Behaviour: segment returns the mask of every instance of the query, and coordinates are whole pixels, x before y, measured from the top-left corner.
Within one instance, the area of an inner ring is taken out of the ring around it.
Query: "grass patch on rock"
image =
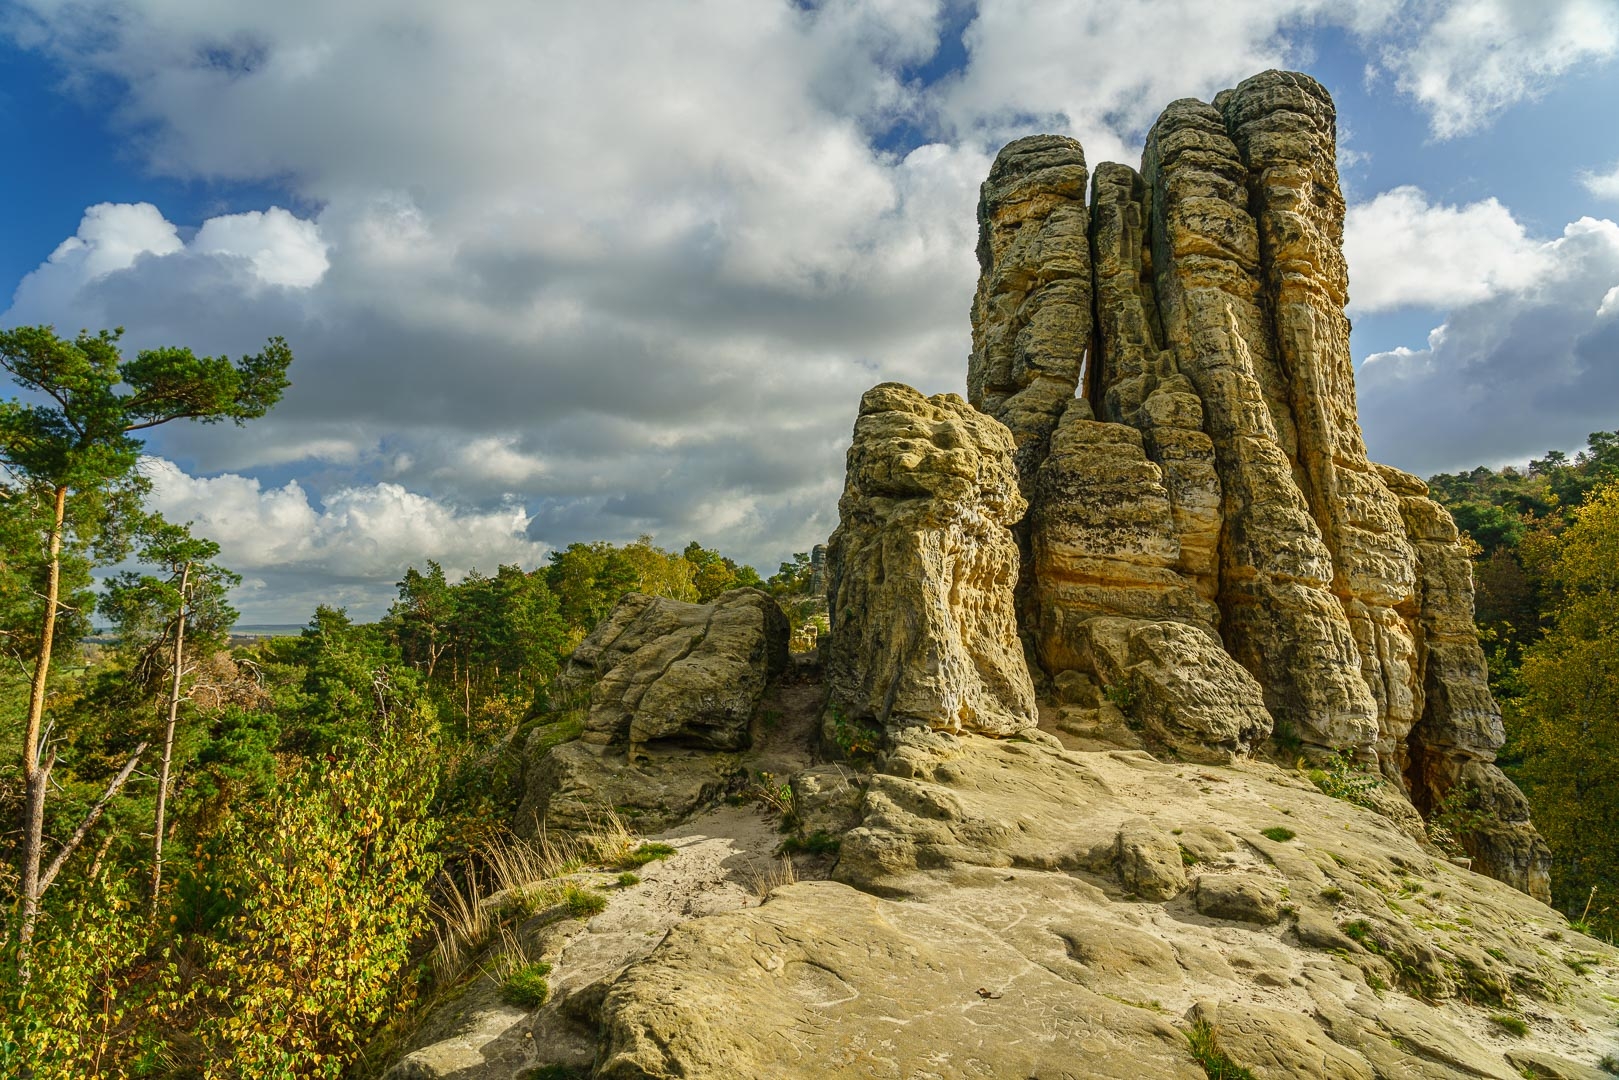
[[[1220,1045],[1216,1028],[1205,1020],[1199,1019],[1187,1034],[1192,1056],[1204,1070],[1209,1080],[1255,1080],[1252,1072],[1234,1062]]]
[[[624,856],[622,860],[623,864],[636,867],[644,866],[651,862],[665,859],[677,853],[677,849],[667,843],[650,841],[644,842]]]
[[[501,998],[510,1004],[526,1008],[536,1008],[545,1003],[549,996],[550,988],[546,977],[552,970],[551,964],[540,961],[526,964],[511,971],[501,983]]]
[[[1275,842],[1283,842],[1293,840],[1296,836],[1295,832],[1283,826],[1274,826],[1261,830],[1260,834]]]

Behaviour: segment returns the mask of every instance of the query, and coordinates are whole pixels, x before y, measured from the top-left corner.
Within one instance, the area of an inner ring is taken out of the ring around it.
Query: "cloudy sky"
[[[172,343],[236,355],[284,334],[297,356],[283,404],[247,428],[169,426],[148,441],[157,506],[218,540],[247,582],[237,599],[247,622],[302,622],[318,601],[377,615],[407,564],[436,557],[451,571],[540,562],[553,545],[651,534],[671,548],[694,538],[770,569],[830,533],[858,394],[883,379],[960,392],[969,344],[976,189],[996,148],[1012,137],[1049,130],[1081,138],[1091,161],[1137,161],[1147,126],[1172,98],[1210,95],[1267,66],[1311,71],[1337,98],[1362,422],[1374,457],[1419,473],[1522,460],[1619,426],[1619,9],[1615,0],[700,0],[368,0],[225,3],[215,0],[0,0],[0,326],[52,322],[63,332],[123,324],[130,347]]]

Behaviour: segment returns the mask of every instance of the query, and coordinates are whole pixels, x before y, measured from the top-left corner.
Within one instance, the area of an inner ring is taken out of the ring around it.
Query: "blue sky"
[[[250,428],[164,429],[149,442],[156,500],[170,516],[195,519],[249,580],[237,600],[250,621],[300,621],[318,601],[376,614],[407,563],[436,557],[452,571],[539,562],[552,544],[650,534],[669,547],[696,538],[769,568],[832,529],[848,432],[860,391],[890,377],[932,392],[963,388],[977,186],[999,144],[1041,129],[1079,137],[1092,161],[1137,161],[1145,129],[1169,99],[1211,94],[1269,65],[1308,70],[1337,100],[1362,422],[1374,457],[1420,473],[1526,459],[1619,423],[1619,169],[1619,6],[1608,0],[1233,0],[1215,6],[1191,0],[824,0],[640,0],[613,11],[504,1],[230,5],[203,0],[0,0],[0,135],[22,165],[0,170],[0,322],[127,326],[131,346],[171,342],[240,354],[284,333],[297,355],[285,403]]]

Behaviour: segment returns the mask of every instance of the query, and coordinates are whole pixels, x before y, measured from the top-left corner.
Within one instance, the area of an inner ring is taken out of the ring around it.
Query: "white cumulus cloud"
[[[1351,312],[1372,312],[1404,307],[1439,307],[1482,301],[1502,293],[1525,289],[1550,271],[1556,258],[1551,245],[1532,239],[1508,209],[1493,197],[1462,206],[1433,203],[1419,188],[1403,185],[1347,210],[1345,225],[1345,252],[1351,272]]]
[[[247,273],[242,285],[276,285],[306,288],[319,283],[328,265],[318,225],[278,208],[207,219],[189,244],[182,239],[178,228],[150,203],[123,204],[103,203],[87,208],[75,235],[61,242],[51,256],[17,286],[11,307],[0,319],[7,323],[52,322],[68,325],[87,325],[86,294],[101,289],[118,289],[121,279],[146,289],[153,278],[172,286],[175,262],[214,262],[218,267],[190,270],[212,280],[229,280],[234,275],[230,265],[239,262]],[[101,305],[91,302],[88,312],[101,312]],[[139,326],[138,313],[132,313],[131,325]],[[116,312],[108,312],[112,322],[121,322]]]
[[[1580,176],[1580,182],[1591,194],[1600,198],[1619,200],[1619,162],[1605,172],[1583,172]]]
[[[540,565],[548,548],[526,536],[531,518],[521,505],[510,503],[490,509],[464,509],[418,494],[392,482],[340,487],[316,501],[296,479],[268,490],[255,478],[229,473],[213,477],[193,477],[165,458],[143,458],[142,470],[153,483],[148,504],[173,522],[193,522],[195,531],[221,544],[221,562],[255,581],[295,582],[322,579],[343,583],[345,600],[364,609],[356,614],[374,616],[388,601],[405,567],[436,559],[454,579],[475,568],[492,573],[501,564]],[[240,599],[249,622],[302,618],[313,605],[303,603],[309,590],[296,587],[260,597],[251,589]]]
[[[257,279],[266,284],[305,288],[318,284],[328,268],[327,245],[322,239],[316,222],[303,220],[278,207],[272,207],[265,212],[253,211],[210,218],[203,223],[191,245],[195,252],[247,259]]]
[[[1415,12],[1434,11],[1438,16],[1384,47],[1382,59],[1398,87],[1429,110],[1432,131],[1437,137],[1448,138],[1475,132],[1504,107],[1542,93],[1554,79],[1583,63],[1609,59],[1619,52],[1619,7],[1610,0],[1455,0],[1442,6],[1417,3]]]

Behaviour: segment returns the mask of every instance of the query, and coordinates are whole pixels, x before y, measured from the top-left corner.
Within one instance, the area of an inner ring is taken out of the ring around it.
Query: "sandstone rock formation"
[[[890,383],[872,389],[863,396],[848,459],[846,487],[840,502],[840,524],[829,542],[831,643],[826,664],[832,709],[849,720],[912,721],[939,728],[1009,734],[1036,724],[1034,689],[1023,657],[1012,600],[1019,558],[1009,527],[1022,517],[1026,503],[1019,491],[1011,438],[1006,429],[952,394],[926,398],[908,387]]]
[[[1491,762],[1503,736],[1471,620],[1471,568],[1446,513],[1412,479],[1369,463],[1358,425],[1346,316],[1348,277],[1342,250],[1343,202],[1337,186],[1333,104],[1319,83],[1296,73],[1266,72],[1205,103],[1189,99],[1170,103],[1148,135],[1141,172],[1109,162],[1095,170],[1088,214],[1073,192],[1085,160],[1074,142],[1044,136],[1010,143],[992,168],[980,202],[980,276],[968,386],[975,405],[1012,428],[1029,509],[1022,566],[1024,634],[1047,677],[1077,670],[1104,687],[1116,678],[1087,623],[1120,618],[1189,626],[1253,677],[1264,701],[1213,720],[1236,681],[1186,679],[1201,718],[1191,722],[1133,717],[1174,750],[1195,753],[1203,729],[1219,753],[1240,752],[1268,733],[1312,751],[1337,750],[1371,764],[1425,814],[1466,799],[1497,822],[1461,838],[1482,869],[1544,898],[1549,855],[1530,827],[1521,797]],[[1091,270],[1092,318],[1072,314],[1085,266]],[[1139,668],[1140,699],[1174,697]],[[1083,220],[1088,252],[1078,252],[1074,231]],[[1071,384],[1079,398],[1056,399]]]
[[[554,708],[584,711],[583,737],[531,758],[515,826],[525,835],[551,828],[584,829],[607,808],[617,807],[651,828],[679,821],[723,792],[738,771],[735,755],[707,751],[740,751],[748,745],[749,727],[770,679],[787,668],[788,621],[774,601],[761,590],[744,588],[724,593],[707,606],[630,593],[577,648],[553,689]]]
[[[635,593],[628,594],[575,651],[558,681],[558,693],[564,697],[579,690],[589,694],[584,741],[600,746],[625,745],[630,758],[640,757],[649,742],[660,741],[733,751],[746,745],[748,724],[769,678],[787,667],[788,622],[774,601],[761,590],[745,588],[728,591],[706,606]]]
[[[967,379],[970,403],[1005,424],[1015,440],[1018,472],[1025,493],[1045,452],[1045,443],[1074,394],[1091,336],[1092,279],[1085,194],[1087,171],[1082,148],[1074,139],[1045,135],[1019,139],[1001,150],[983,187],[978,207],[980,264],[983,270],[973,305],[973,349]]]

